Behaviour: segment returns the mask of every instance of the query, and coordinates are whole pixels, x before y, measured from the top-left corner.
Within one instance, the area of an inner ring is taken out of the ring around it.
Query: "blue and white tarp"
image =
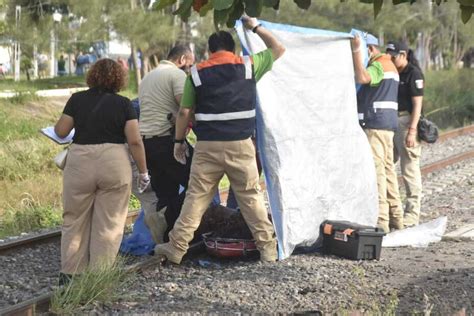
[[[347,220],[366,225],[375,225],[378,212],[378,204],[375,168],[368,141],[358,123],[355,84],[349,33],[341,33],[262,22],[263,26],[271,31],[286,47],[285,55],[275,62],[272,70],[258,82],[257,136],[258,144],[264,169],[271,210],[279,245],[279,259],[288,258],[296,246],[312,246],[318,240],[320,224],[326,219]],[[237,24],[237,32],[245,50],[253,54],[266,48],[257,34],[243,30],[241,24]]]

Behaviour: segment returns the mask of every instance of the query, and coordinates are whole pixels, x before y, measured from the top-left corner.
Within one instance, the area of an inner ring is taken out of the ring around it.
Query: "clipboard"
[[[61,138],[55,133],[54,128],[53,126],[49,126],[45,128],[43,128],[39,131],[45,136],[52,140],[56,143],[60,145],[64,145],[68,144],[72,142],[75,131],[76,130],[72,129],[68,136],[64,137],[66,138]]]

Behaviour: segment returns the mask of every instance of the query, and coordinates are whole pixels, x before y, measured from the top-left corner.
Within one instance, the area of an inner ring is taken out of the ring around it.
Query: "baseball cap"
[[[379,41],[378,40],[375,36],[371,34],[367,34],[366,39],[366,43],[367,45],[371,45],[378,46],[379,45]]]
[[[391,54],[389,55],[395,56],[403,52],[407,53],[409,49],[407,44],[406,44],[402,42],[388,42],[386,49],[386,53]]]

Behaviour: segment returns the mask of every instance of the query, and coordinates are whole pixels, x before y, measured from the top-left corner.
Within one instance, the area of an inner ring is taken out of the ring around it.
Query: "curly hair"
[[[97,61],[91,68],[88,72],[86,81],[88,86],[91,88],[97,88],[108,91],[117,92],[126,86],[127,82],[127,75],[125,71],[121,65],[112,59],[105,58]]]

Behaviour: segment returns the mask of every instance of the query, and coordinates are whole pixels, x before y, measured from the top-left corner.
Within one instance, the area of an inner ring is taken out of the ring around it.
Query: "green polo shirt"
[[[263,51],[252,56],[253,62],[253,71],[255,79],[258,82],[263,76],[267,72],[272,69],[273,61],[274,63],[273,55],[271,49],[267,49]],[[181,107],[186,108],[193,108],[196,103],[196,95],[193,83],[192,84],[191,76],[187,76],[185,83],[183,93],[181,100]]]
[[[370,86],[374,87],[379,85],[380,84],[384,77],[384,70],[382,64],[379,62],[375,60],[384,54],[378,54],[372,59],[375,61],[370,61],[368,66],[366,70],[369,74],[371,78]]]

